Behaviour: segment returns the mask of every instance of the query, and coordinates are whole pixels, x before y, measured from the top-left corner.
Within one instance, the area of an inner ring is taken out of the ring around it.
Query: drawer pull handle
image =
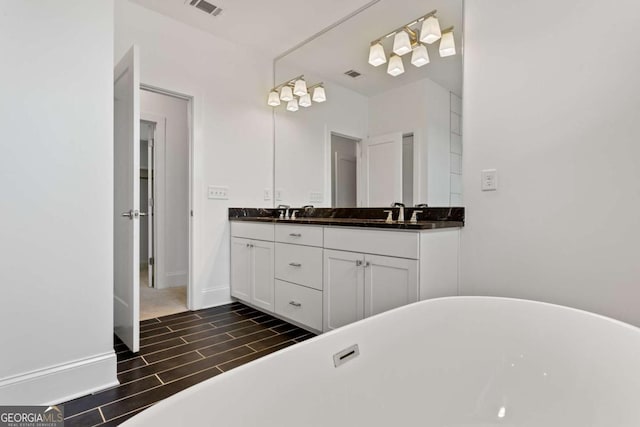
[[[293,306],[298,308],[302,306],[302,304],[294,301],[290,301],[289,304]]]
[[[294,267],[302,267],[302,264],[293,262],[292,262],[288,264],[291,266]]]
[[[302,234],[300,233],[290,233],[289,236],[292,237],[302,237]]]

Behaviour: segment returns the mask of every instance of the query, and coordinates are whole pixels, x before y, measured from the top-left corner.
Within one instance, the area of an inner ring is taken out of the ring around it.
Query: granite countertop
[[[424,230],[460,227],[464,227],[464,208],[425,208],[420,215],[425,217],[414,223],[409,222],[413,208],[407,208],[405,215],[408,221],[402,222],[393,221],[389,224],[381,217],[387,217],[382,208],[340,208],[336,209],[328,208],[317,208],[306,212],[301,216],[294,219],[278,219],[278,209],[229,208],[229,220],[236,221],[262,222],[284,224],[300,224],[326,226],[364,227],[386,229],[415,230]]]
[[[457,227],[462,227],[464,223],[457,221],[420,221],[413,223],[406,221],[400,223],[396,221],[388,224],[385,220],[377,219],[336,218],[298,218],[289,220],[265,217],[241,217],[237,218],[230,218],[231,221],[244,221],[263,222],[283,224],[300,224],[313,225],[336,226],[364,227],[390,229],[422,230]]]

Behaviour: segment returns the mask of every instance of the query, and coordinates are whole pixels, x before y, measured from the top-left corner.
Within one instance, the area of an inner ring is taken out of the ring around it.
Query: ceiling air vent
[[[352,69],[353,70],[346,71],[344,74],[350,77],[355,79],[356,78],[360,77],[362,74],[359,72]]]
[[[222,11],[222,9],[212,4],[205,0],[190,0],[189,3],[190,6],[193,6],[206,13],[214,16],[218,16]]]

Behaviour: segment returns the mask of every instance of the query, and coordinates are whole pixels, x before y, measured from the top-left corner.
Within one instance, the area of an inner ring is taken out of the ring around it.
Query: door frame
[[[194,110],[195,98],[194,96],[147,84],[141,81],[139,89],[155,93],[185,100],[187,101],[188,127],[188,201],[189,207],[188,248],[188,273],[187,296],[187,310],[195,310],[195,283],[193,279],[194,263],[194,214],[193,216],[194,204],[193,192],[194,186],[194,135],[195,117]]]
[[[332,134],[338,136],[352,140],[356,143],[356,176],[357,180],[356,184],[357,202],[358,207],[362,206],[361,193],[361,142],[366,137],[354,135],[353,132],[346,131],[325,125],[324,130],[324,204],[331,207],[333,194],[332,185],[332,167],[333,157],[331,153]]]

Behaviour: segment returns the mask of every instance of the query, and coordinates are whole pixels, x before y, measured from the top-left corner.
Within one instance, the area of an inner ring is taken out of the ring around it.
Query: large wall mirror
[[[462,206],[461,174],[462,148],[462,62],[463,0],[381,0],[275,61],[275,92],[281,93],[280,85],[289,82],[294,92],[294,79],[303,74],[310,97],[293,96],[294,102],[281,101],[275,108],[275,144],[274,203],[298,206],[311,204],[317,207],[379,207],[401,202],[408,206],[426,203],[430,206]],[[314,94],[314,87],[324,87],[326,102],[308,101]],[[437,38],[437,24],[426,16],[434,10],[442,37],[430,44],[422,41]],[[398,52],[407,51],[405,55],[394,57],[394,42]],[[402,28],[407,37],[391,34]],[[455,45],[455,55],[451,49],[451,38]],[[377,66],[369,64],[373,62],[387,61]]]

